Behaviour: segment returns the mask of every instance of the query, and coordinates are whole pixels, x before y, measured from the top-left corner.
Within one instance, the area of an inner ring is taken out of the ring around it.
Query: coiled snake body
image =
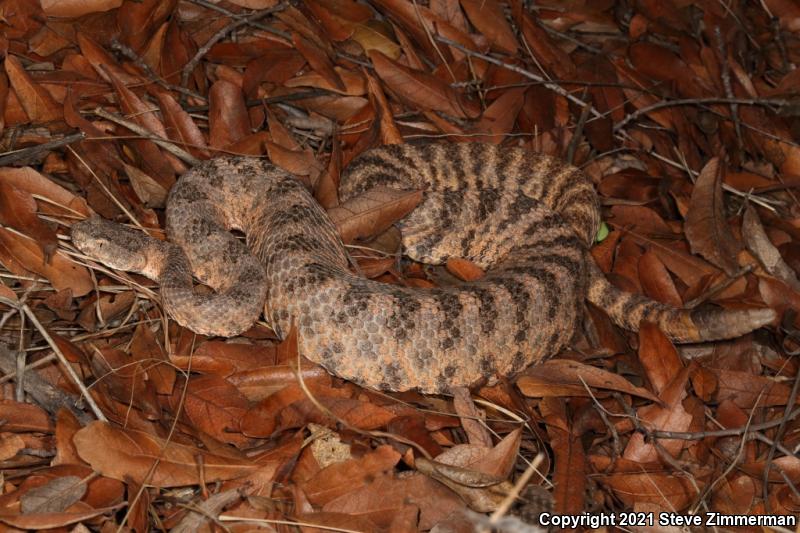
[[[340,194],[342,201],[378,185],[404,189],[426,189],[421,204],[399,223],[407,256],[425,263],[440,263],[451,257],[465,257],[488,270],[480,281],[454,287],[423,289],[389,285],[361,278],[349,270],[346,252],[331,221],[300,182],[284,171],[254,158],[222,158],[204,162],[185,174],[169,194],[166,228],[170,244],[95,217],[73,226],[72,239],[79,249],[114,268],[136,271],[160,282],[165,308],[178,322],[201,334],[232,336],[250,327],[262,312],[279,335],[285,335],[294,321],[301,353],[338,376],[373,388],[436,393],[515,373],[560,351],[572,338],[586,298],[607,312],[618,325],[635,330],[643,319],[655,322],[676,341],[694,341],[738,336],[774,319],[771,309],[686,311],[672,308],[637,295],[621,292],[609,284],[587,252],[600,221],[597,196],[582,172],[554,158],[519,149],[476,143],[459,144],[395,145],[373,149],[355,158],[341,179]],[[196,294],[192,286],[192,274],[216,293]],[[246,234],[246,245],[229,232],[233,228]]]

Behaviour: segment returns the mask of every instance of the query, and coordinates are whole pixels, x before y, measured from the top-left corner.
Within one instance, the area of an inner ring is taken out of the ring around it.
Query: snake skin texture
[[[434,265],[453,257],[465,257],[488,271],[482,280],[453,287],[422,289],[385,284],[361,278],[350,271],[347,255],[333,224],[301,183],[286,172],[260,160],[234,157],[207,161],[187,172],[171,191],[168,201],[166,229],[170,242],[157,241],[124,226],[92,218],[73,226],[72,240],[80,250],[114,268],[137,271],[160,282],[165,309],[179,323],[203,335],[233,336],[250,327],[262,312],[281,338],[295,322],[301,354],[338,376],[377,389],[398,391],[416,389],[426,393],[445,393],[454,387],[497,381],[559,352],[573,337],[586,299],[604,309],[617,324],[635,330],[642,319],[656,322],[674,341],[696,341],[738,336],[775,319],[771,309],[690,311],[675,309],[610,286],[588,253],[600,221],[597,197],[589,180],[577,169],[551,157],[516,148],[477,143],[456,144],[390,145],[368,151],[355,158],[341,178],[340,196],[343,201],[376,186],[425,190],[423,202],[399,223],[407,256]],[[193,290],[192,275],[215,291],[200,295]],[[229,231],[244,232],[246,245]]]

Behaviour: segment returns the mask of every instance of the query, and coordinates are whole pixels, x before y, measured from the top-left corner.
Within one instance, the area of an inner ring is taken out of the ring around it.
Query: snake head
[[[109,222],[97,216],[93,216],[85,220],[72,225],[72,242],[81,252],[114,269],[129,271],[142,272],[146,265],[146,256],[141,252],[151,238],[140,231],[131,229],[119,224]]]

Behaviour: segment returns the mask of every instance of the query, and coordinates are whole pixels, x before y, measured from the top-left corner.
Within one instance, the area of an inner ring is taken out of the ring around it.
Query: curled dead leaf
[[[512,487],[511,482],[473,470],[445,464],[423,458],[417,458],[414,463],[419,471],[442,483],[458,494],[467,504],[470,508],[478,512],[492,512],[502,503]]]
[[[654,401],[659,401],[651,392],[644,388],[635,386],[622,376],[610,372],[606,370],[574,361],[563,359],[553,359],[527,369],[518,379],[516,383],[525,396],[539,397],[558,396],[589,396],[586,387],[614,390]]]
[[[338,230],[344,243],[351,243],[357,240],[367,240],[372,237],[377,236],[414,209],[422,199],[423,195],[422,191],[406,191],[383,187],[377,187],[349,200],[327,211]]]
[[[722,169],[718,158],[713,158],[704,167],[697,178],[691,198],[689,209],[686,217],[685,232],[693,253],[697,253],[715,265],[721,268],[730,276],[734,276],[740,269],[736,258],[741,246],[733,236],[726,219],[724,200],[721,184]]]
[[[748,249],[759,261],[765,270],[791,287],[796,291],[800,292],[800,283],[795,272],[783,259],[779,251],[770,241],[754,207],[748,203],[743,219],[742,236]]]
[[[123,480],[128,476],[142,483],[157,487],[183,486],[197,484],[201,465],[206,481],[220,481],[239,478],[259,468],[250,459],[232,454],[225,456],[211,453],[200,448],[168,441],[141,431],[117,428],[107,423],[96,421],[76,432],[73,439],[78,453],[82,459],[91,465],[94,470],[114,479]]]

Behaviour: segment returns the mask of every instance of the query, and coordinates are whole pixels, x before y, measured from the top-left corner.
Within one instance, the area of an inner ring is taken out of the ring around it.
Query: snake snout
[[[108,222],[98,217],[92,217],[72,225],[72,242],[83,253],[115,269],[127,271],[141,271],[145,265],[145,259],[141,252],[141,243],[144,236],[141,232],[132,230],[121,225]]]

